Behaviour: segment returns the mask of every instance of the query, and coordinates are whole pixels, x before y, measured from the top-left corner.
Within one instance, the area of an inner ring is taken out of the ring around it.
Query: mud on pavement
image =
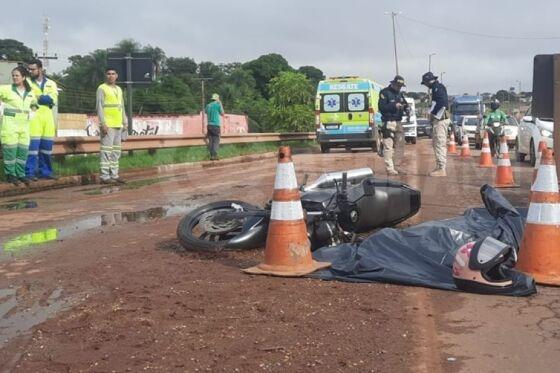
[[[534,352],[541,350],[539,370],[544,372],[557,355],[558,292],[548,289],[529,299],[486,297],[384,284],[361,284],[247,276],[239,270],[261,262],[261,250],[207,255],[184,252],[174,234],[182,211],[162,213],[163,206],[182,206],[186,209],[211,201],[236,198],[260,205],[271,197],[275,166],[275,160],[260,160],[254,162],[193,171],[155,183],[147,183],[137,188],[98,193],[84,187],[36,193],[32,196],[38,207],[1,211],[5,222],[0,229],[2,240],[53,227],[70,226],[81,219],[100,219],[99,223],[36,246],[24,248],[0,259],[0,366],[7,372],[80,371],[103,372],[142,371],[337,371],[406,372],[493,371],[501,366],[517,372],[515,362],[535,362]],[[399,178],[423,191],[421,212],[401,225],[406,226],[428,220],[457,216],[467,207],[480,206],[479,186],[492,179],[491,171],[481,171],[468,163],[451,159],[448,179],[432,179],[424,176],[432,167],[431,143],[421,140],[416,146],[407,146],[406,175]],[[370,152],[333,152],[329,154],[306,154],[294,156],[299,181],[306,172],[312,177],[326,171],[369,166],[382,174],[382,159]],[[516,166],[515,173],[523,187],[530,183],[531,168]],[[526,202],[527,189],[505,192],[517,205]],[[142,219],[124,218],[144,211],[153,211]],[[104,222],[101,216],[114,216]],[[512,353],[517,353],[518,359],[510,359]]]

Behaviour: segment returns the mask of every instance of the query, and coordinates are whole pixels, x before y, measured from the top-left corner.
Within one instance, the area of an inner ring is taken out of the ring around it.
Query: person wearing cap
[[[221,120],[224,115],[224,111],[218,94],[214,93],[211,97],[211,102],[207,105],[205,109],[207,116],[207,126],[208,148],[210,155],[210,160],[218,160],[218,154],[220,138],[221,126]]]
[[[387,174],[392,175],[404,174],[405,172],[399,168],[404,154],[404,130],[401,122],[404,112],[410,109],[400,89],[405,85],[404,78],[398,74],[391,82],[389,86],[381,90],[379,96],[378,107],[381,114],[383,123],[382,130],[384,151],[383,153]]]
[[[428,174],[429,176],[438,177],[446,176],[446,164],[447,150],[446,146],[448,129],[450,122],[449,117],[447,112],[448,108],[448,97],[446,87],[437,80],[438,77],[431,72],[427,72],[422,77],[421,84],[426,86],[431,90],[432,102],[430,110],[430,119],[432,127],[432,135],[433,147],[436,159],[436,168]]]

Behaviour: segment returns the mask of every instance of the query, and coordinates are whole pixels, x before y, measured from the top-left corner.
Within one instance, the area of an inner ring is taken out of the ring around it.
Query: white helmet
[[[453,266],[453,278],[456,285],[459,289],[470,292],[488,294],[511,293],[511,288],[514,284],[512,270],[516,263],[517,259],[517,251],[512,247],[491,237],[487,237],[476,241],[470,242],[459,248],[456,254]]]

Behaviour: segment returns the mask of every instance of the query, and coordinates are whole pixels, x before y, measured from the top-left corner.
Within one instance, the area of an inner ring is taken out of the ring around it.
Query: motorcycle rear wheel
[[[242,232],[244,218],[236,218],[214,219],[219,214],[225,212],[236,212],[234,205],[241,206],[244,211],[263,211],[258,207],[239,200],[227,200],[212,203],[202,206],[190,212],[181,219],[177,228],[177,235],[182,246],[188,251],[217,252],[222,251],[248,249],[254,248],[254,245],[249,245],[245,247],[238,245],[234,248],[228,246],[229,241],[234,238]]]

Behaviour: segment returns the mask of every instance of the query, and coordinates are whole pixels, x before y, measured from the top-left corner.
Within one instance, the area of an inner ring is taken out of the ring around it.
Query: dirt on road
[[[536,297],[525,299],[487,297],[383,284],[361,284],[245,275],[239,270],[262,261],[262,250],[206,255],[187,252],[179,245],[174,232],[182,213],[209,201],[233,198],[261,205],[271,197],[276,160],[270,159],[241,164],[220,166],[178,174],[166,174],[128,188],[77,187],[33,194],[24,200],[0,200],[1,207],[20,203],[21,209],[1,209],[0,241],[5,249],[0,258],[0,372],[225,371],[253,372],[258,371],[465,372],[501,371],[504,366],[510,371],[554,371],[560,345],[560,314],[557,289],[544,288]],[[448,178],[435,179],[423,176],[432,168],[433,156],[428,140],[406,148],[408,174],[398,178],[422,190],[422,210],[401,226],[459,215],[468,207],[480,206],[479,187],[486,181],[492,181],[492,170],[479,170],[473,163],[451,159]],[[306,173],[313,177],[325,171],[370,166],[382,175],[382,159],[370,152],[333,152],[329,154],[301,154],[294,157],[299,180]],[[516,204],[525,206],[532,169],[516,165],[515,174],[523,188],[504,194]]]

